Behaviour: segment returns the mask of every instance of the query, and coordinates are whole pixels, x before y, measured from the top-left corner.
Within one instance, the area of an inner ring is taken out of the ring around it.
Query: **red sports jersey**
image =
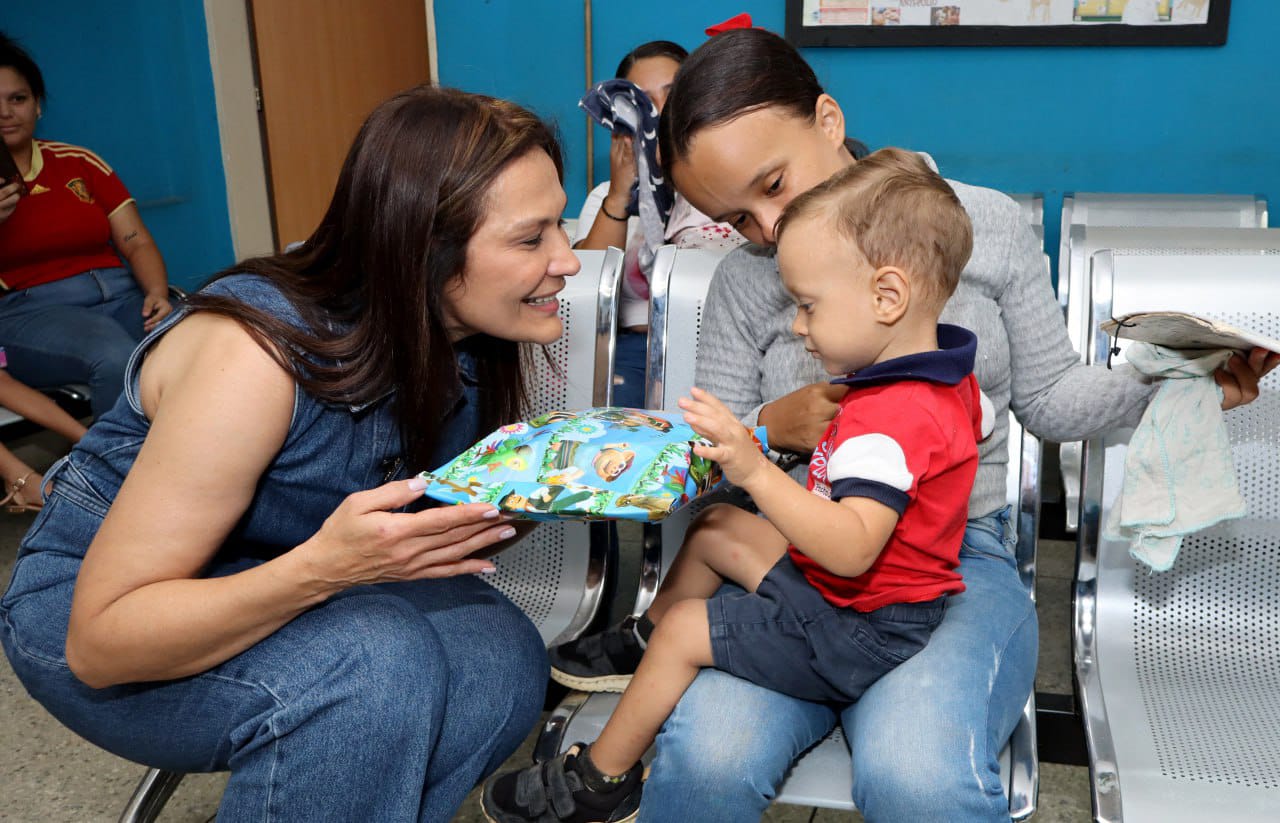
[[[25,179],[31,194],[20,199],[14,212],[0,226],[0,280],[10,289],[21,289],[66,278],[92,269],[122,266],[122,262],[110,242],[109,217],[133,199],[110,167],[93,152],[70,144],[37,140],[33,144],[31,169]]]
[[[887,543],[870,568],[856,579],[835,575],[792,546],[789,551],[798,568],[830,603],[866,612],[894,603],[921,602],[965,590],[957,567],[978,460],[977,441],[985,436],[981,395],[972,371],[977,338],[960,327],[939,325],[939,351],[919,353],[880,363],[834,382],[851,386],[810,463],[808,488],[814,493],[835,501],[850,496],[868,497],[895,509],[900,517]]]

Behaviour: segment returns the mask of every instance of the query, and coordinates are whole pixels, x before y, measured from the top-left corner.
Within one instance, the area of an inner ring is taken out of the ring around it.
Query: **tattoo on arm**
[[[138,236],[138,231],[134,230],[122,238],[122,243],[127,243],[129,242]]]

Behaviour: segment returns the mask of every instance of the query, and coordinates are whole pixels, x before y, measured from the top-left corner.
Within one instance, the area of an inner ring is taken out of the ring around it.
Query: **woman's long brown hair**
[[[331,203],[315,232],[298,251],[247,260],[214,276],[211,281],[237,273],[252,273],[269,279],[302,316],[306,330],[233,298],[198,292],[188,300],[192,310],[213,312],[236,319],[313,397],[334,404],[366,404],[394,390],[397,417],[410,468],[427,469],[440,427],[457,400],[461,386],[457,357],[443,323],[442,298],[447,282],[463,275],[468,242],[482,221],[488,189],[509,163],[534,151],[546,151],[563,180],[563,162],[557,137],[537,116],[510,102],[449,89],[420,86],[397,95],[376,108],[361,128],[343,164]],[[525,409],[525,365],[532,347],[479,334],[467,342],[477,361],[481,432],[518,419]]]

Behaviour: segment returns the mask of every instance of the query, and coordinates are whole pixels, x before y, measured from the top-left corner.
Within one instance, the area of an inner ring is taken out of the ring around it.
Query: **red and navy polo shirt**
[[[36,140],[33,144],[30,172],[25,177],[30,194],[20,199],[13,213],[0,226],[0,279],[10,289],[22,289],[62,279],[93,269],[122,266],[122,262],[111,244],[109,218],[133,199],[123,184],[108,165],[96,154],[84,148],[64,143]]]
[[[871,498],[895,510],[900,517],[883,550],[868,570],[854,579],[833,574],[792,546],[789,554],[808,580],[833,604],[865,612],[895,603],[921,602],[965,590],[956,567],[968,515],[968,505],[978,464],[977,442],[990,433],[993,422],[989,404],[984,422],[984,400],[972,373],[977,341],[972,332],[954,325],[938,324],[938,351],[917,353],[885,361],[831,382],[851,387],[810,462],[808,489],[832,501],[853,496]]]

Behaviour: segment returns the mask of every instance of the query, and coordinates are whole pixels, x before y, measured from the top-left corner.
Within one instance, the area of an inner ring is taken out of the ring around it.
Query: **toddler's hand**
[[[710,393],[696,387],[691,389],[692,398],[681,398],[678,405],[685,411],[684,419],[694,431],[711,441],[713,445],[698,445],[693,449],[698,456],[719,462],[727,481],[745,489],[759,471],[770,465],[752,434],[719,399]]]

